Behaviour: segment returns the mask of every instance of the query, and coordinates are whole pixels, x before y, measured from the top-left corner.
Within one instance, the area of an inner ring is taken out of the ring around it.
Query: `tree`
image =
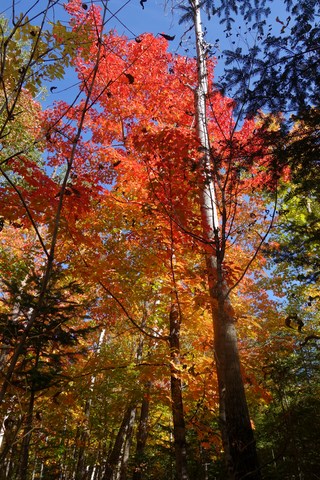
[[[6,353],[0,398],[4,409],[1,421],[5,429],[11,414],[10,402],[4,402],[8,392],[12,393],[12,387],[21,387],[20,382],[23,377],[26,394],[30,393],[25,416],[17,427],[16,435],[22,424],[24,429],[19,473],[15,472],[17,463],[11,471],[12,463],[8,464],[9,475],[18,475],[22,479],[27,478],[29,449],[37,392],[52,385],[52,379],[60,372],[59,357],[54,350],[60,344],[66,346],[74,343],[75,332],[69,324],[66,331],[60,326],[71,319],[63,311],[74,310],[75,305],[68,305],[58,289],[54,291],[56,278],[62,267],[58,260],[59,236],[67,186],[85,116],[90,100],[90,89],[84,96],[82,113],[75,127],[72,147],[60,177],[50,178],[41,164],[40,155],[46,137],[49,141],[51,127],[42,135],[41,126],[42,120],[39,106],[33,99],[44,80],[62,78],[64,67],[69,65],[70,55],[75,53],[73,45],[78,33],[71,34],[62,26],[57,23],[51,31],[45,30],[48,13],[57,2],[49,2],[38,15],[40,19],[40,27],[34,27],[25,13],[16,18],[13,5],[12,25],[5,21],[1,22],[1,97],[2,101],[0,137],[3,147],[1,153],[1,169],[2,177],[1,194],[4,205],[2,223],[9,222],[16,228],[25,228],[22,237],[22,241],[34,233],[36,240],[30,249],[35,258],[31,262],[27,255],[21,260],[17,259],[16,277],[4,282],[6,308],[2,319],[4,323],[4,340]],[[70,293],[77,283],[65,282],[62,288]],[[8,453],[13,445],[5,444],[3,453]],[[4,257],[14,256],[3,248]],[[47,203],[48,196],[54,201]],[[95,73],[90,81],[94,83]],[[58,195],[52,193],[58,188]],[[21,278],[24,269],[25,278]],[[66,271],[62,268],[67,279]]]
[[[283,205],[279,224],[282,240],[274,253],[276,261],[287,260],[299,272],[289,271],[295,279],[299,274],[306,281],[316,281],[318,268],[317,261],[312,252],[317,249],[317,199],[318,143],[319,117],[318,113],[319,83],[318,47],[319,27],[317,20],[319,13],[319,2],[306,2],[284,1],[287,13],[276,17],[276,26],[272,25],[273,13],[267,6],[267,2],[255,2],[254,6],[249,2],[240,9],[234,4],[228,12],[223,5],[216,11],[227,24],[228,35],[236,38],[242,35],[231,30],[235,15],[241,14],[246,23],[246,28],[256,32],[256,41],[252,46],[247,41],[247,51],[243,45],[234,51],[229,50],[225,52],[228,67],[222,80],[222,89],[229,91],[241,106],[243,114],[254,114],[262,108],[281,114],[281,138],[274,151],[280,168],[284,166],[290,171],[290,183],[282,187],[281,193]]]
[[[91,91],[95,76],[95,72],[83,103],[83,109],[74,132],[73,146],[70,150],[62,177],[61,186],[54,210],[49,206],[49,220],[46,226],[48,230],[43,234],[36,224],[40,221],[39,214],[39,203],[34,214],[29,207],[29,203],[33,200],[35,187],[41,187],[42,182],[52,191],[54,183],[38,165],[28,157],[28,147],[18,151],[12,152],[12,141],[9,145],[9,154],[2,160],[2,164],[8,166],[9,162],[12,170],[11,176],[2,165],[1,172],[6,182],[18,200],[17,208],[22,207],[23,215],[34,230],[41,247],[44,260],[44,268],[40,270],[41,281],[37,301],[29,313],[27,322],[22,335],[11,358],[5,377],[0,396],[2,401],[12,377],[15,367],[29,334],[43,307],[48,286],[55,267],[55,256],[65,194],[84,120],[90,100]],[[9,122],[13,120],[20,96],[23,96],[23,87],[35,94],[35,84],[28,78],[33,76],[32,68],[39,66],[48,54],[48,61],[53,60],[53,65],[44,69],[43,75],[59,77],[66,61],[64,57],[70,53],[62,48],[63,36],[66,31],[62,26],[59,30],[59,40],[57,30],[51,33],[44,31],[44,27],[48,10],[54,6],[49,3],[41,14],[41,27],[29,33],[30,25],[27,15],[22,14],[17,22],[13,18],[13,28],[6,37],[6,32],[2,28],[2,82],[6,82],[6,77],[10,76],[10,80],[3,84],[3,109],[5,113],[0,136],[9,141],[6,137],[12,133],[6,131]],[[10,47],[14,48],[20,37],[26,42],[26,47],[21,54],[26,60],[26,64],[19,73],[20,76],[10,75],[11,67],[10,57],[11,53]],[[27,180],[26,184],[20,181],[19,176],[25,165],[21,166],[24,161],[28,166]],[[55,49],[63,51],[63,61],[61,65],[57,60]],[[26,29],[33,39],[30,45],[25,41]],[[53,48],[50,44],[51,41],[58,43]],[[12,88],[13,96],[8,92],[8,87]],[[1,192],[6,196],[6,188]],[[12,85],[12,78],[17,82]],[[66,36],[70,44],[70,36]],[[48,129],[46,135],[51,136]],[[9,210],[13,206],[8,204]],[[3,153],[7,155],[6,148]],[[41,41],[43,36],[45,41]]]
[[[230,92],[237,102],[239,112],[244,115],[257,113],[262,107],[268,107],[271,111],[288,113],[295,112],[295,116],[282,116],[279,141],[274,150],[275,160],[281,169],[291,170],[291,180],[282,191],[283,199],[279,229],[280,235],[272,237],[278,241],[273,252],[275,260],[285,262],[277,269],[283,276],[285,264],[285,280],[278,291],[288,295],[287,308],[288,319],[295,318],[300,331],[303,323],[300,316],[310,319],[309,312],[302,312],[307,304],[310,308],[317,298],[313,287],[309,288],[305,284],[316,282],[318,270],[316,261],[311,261],[318,245],[317,224],[317,195],[314,180],[317,169],[317,156],[318,148],[317,133],[319,125],[317,111],[318,100],[319,70],[317,63],[319,27],[316,21],[319,6],[317,2],[285,2],[289,16],[282,18],[276,17],[280,32],[276,34],[276,28],[267,22],[270,9],[266,8],[268,2],[255,2],[255,6],[249,2],[239,7],[235,4],[228,5],[223,2],[217,7],[210,2],[206,2],[207,8],[212,8],[211,14],[219,15],[226,24],[227,36],[236,38],[242,35],[241,28],[235,32],[232,27],[235,15],[241,14],[246,22],[246,29],[257,31],[256,44],[248,46],[247,52],[240,47],[233,51],[223,52],[229,65],[220,84],[222,90]],[[307,342],[319,336],[313,332],[314,318],[308,325],[310,329],[306,338]],[[270,142],[268,132],[264,142],[272,146],[274,138]],[[296,123],[290,132],[285,125]],[[285,175],[288,182],[289,175]]]
[[[131,467],[127,448],[134,437],[132,433],[133,419],[150,383],[150,412],[156,420],[144,453],[165,476],[171,457],[169,410],[173,413],[173,431],[178,478],[184,478],[214,451],[220,451],[220,440],[216,432],[217,390],[220,398],[220,427],[230,478],[260,478],[243,383],[247,370],[241,365],[238,352],[235,321],[251,310],[242,300],[245,287],[253,287],[249,280],[240,289],[239,285],[250,265],[258,272],[262,262],[261,245],[268,234],[273,216],[270,199],[262,196],[262,184],[267,185],[272,198],[279,173],[271,148],[265,141],[266,123],[247,119],[241,126],[234,114],[234,102],[218,93],[213,84],[213,61],[205,57],[207,52],[201,29],[198,2],[189,4],[196,28],[197,60],[168,53],[165,36],[142,35],[131,41],[113,32],[101,33],[106,7],[99,13],[96,7],[72,0],[67,7],[72,16],[70,38],[81,30],[86,33],[87,48],[79,41],[72,61],[80,81],[78,102],[58,102],[39,116],[41,147],[47,150],[40,163],[41,152],[36,152],[33,159],[27,150],[18,161],[12,162],[10,175],[3,171],[12,190],[2,189],[7,211],[6,222],[13,209],[30,233],[34,230],[37,244],[22,256],[22,264],[35,265],[35,284],[29,287],[34,277],[23,277],[17,252],[3,253],[3,264],[7,271],[11,256],[15,258],[18,280],[14,294],[10,296],[11,311],[17,307],[27,320],[23,339],[17,336],[13,354],[8,359],[2,395],[12,390],[10,382],[24,375],[29,387],[35,384],[34,371],[45,373],[48,365],[39,364],[50,346],[69,352],[62,340],[79,334],[66,310],[65,322],[61,323],[65,299],[61,297],[58,312],[53,305],[63,288],[71,284],[82,287],[75,295],[75,302],[86,305],[75,319],[81,326],[87,322],[106,331],[106,340],[100,352],[94,351],[94,333],[87,340],[87,358],[79,357],[77,366],[70,361],[63,365],[64,382],[58,382],[58,372],[51,369],[52,377],[42,398],[26,394],[25,403],[32,412],[47,399],[62,413],[67,404],[54,432],[49,429],[52,412],[47,408],[40,428],[48,438],[38,440],[44,451],[36,451],[26,440],[22,450],[30,453],[49,478],[59,475],[109,477],[108,465],[124,477]],[[143,334],[147,347],[140,360],[136,359],[137,339]],[[32,297],[31,308],[22,306],[21,297],[24,292]],[[154,459],[155,442],[164,459]],[[216,357],[217,379],[213,369],[212,346]],[[8,324],[9,308],[3,314],[4,323]],[[45,309],[48,326],[42,329]],[[25,430],[27,440],[31,428],[30,421]],[[55,344],[52,332],[61,334]],[[19,200],[12,205],[13,194]],[[17,453],[10,455],[16,463]]]
[[[319,276],[319,268],[317,257],[319,232],[318,227],[319,216],[318,159],[318,144],[317,135],[319,124],[318,110],[314,109],[306,115],[305,119],[299,120],[288,134],[284,143],[283,148],[279,149],[279,157],[281,162],[289,166],[290,174],[288,181],[283,184],[280,192],[282,201],[280,208],[280,216],[277,230],[274,237],[279,245],[274,251],[274,257],[276,262],[284,261],[293,268],[290,273],[291,278],[306,283],[316,284]]]
[[[230,478],[241,478],[246,475],[250,478],[260,478],[258,462],[240,368],[240,362],[237,343],[234,314],[229,297],[229,287],[223,269],[227,210],[224,195],[220,206],[216,193],[220,175],[215,177],[217,160],[211,153],[210,149],[209,130],[207,124],[206,101],[208,93],[208,78],[205,59],[206,54],[201,26],[200,5],[197,1],[191,4],[194,10],[194,21],[196,37],[198,76],[198,84],[196,88],[196,120],[199,143],[203,152],[202,165],[204,176],[204,184],[202,188],[201,199],[202,220],[205,238],[212,247],[213,251],[208,253],[206,257],[210,293],[213,303],[214,341],[219,389],[220,417],[222,436]],[[218,216],[219,209],[223,218],[221,228]],[[223,232],[220,238],[220,227]]]
[[[162,217],[166,216],[174,222],[180,235],[189,232],[205,246],[211,298],[213,304],[216,335],[216,349],[220,386],[222,428],[226,453],[230,461],[230,475],[239,477],[246,474],[259,476],[251,427],[244,394],[236,343],[233,312],[229,297],[233,282],[227,279],[225,261],[226,246],[232,232],[238,231],[236,215],[239,198],[246,204],[245,196],[252,192],[252,181],[248,179],[251,172],[257,174],[256,184],[274,176],[269,157],[263,158],[267,152],[257,137],[251,136],[255,126],[253,122],[247,121],[241,132],[237,132],[237,122],[232,120],[232,102],[221,97],[214,91],[207,92],[204,47],[198,16],[199,4],[193,6],[197,24],[198,67],[191,61],[190,67],[182,72],[182,59],[160,58],[156,49],[158,42],[147,36],[137,42],[126,43],[112,33],[105,40],[105,57],[101,67],[101,84],[96,84],[96,97],[104,111],[104,122],[96,126],[95,119],[102,114],[91,109],[92,119],[90,126],[94,138],[105,136],[107,143],[120,143],[121,147],[118,151],[110,149],[109,157],[118,172],[118,181],[124,185],[121,190],[127,199],[140,204],[155,202]],[[257,214],[253,206],[260,204],[255,195],[250,195],[254,202],[241,220],[246,229],[255,224],[253,235],[245,246],[255,257],[269,229],[262,233],[265,226],[257,221],[259,214],[263,219],[265,212]],[[190,126],[189,112],[193,111],[193,86],[197,97],[196,117],[197,133]],[[191,186],[192,176],[196,182],[195,201],[181,200],[186,187],[192,192]],[[202,231],[200,222],[188,223],[198,201],[202,210]],[[183,171],[183,179],[179,167],[190,160],[195,164],[193,171]],[[141,59],[145,60],[147,56],[151,59],[148,73],[143,70]],[[154,77],[161,88],[161,95],[155,96]],[[181,100],[177,109],[170,101],[178,95]],[[217,136],[212,148],[208,143],[207,135]],[[88,67],[79,59],[78,64],[81,71],[85,72]],[[226,348],[225,338],[230,334],[229,352]],[[204,111],[206,99],[210,108],[210,114]],[[221,228],[218,222],[218,210],[222,217]],[[119,99],[124,97],[131,100],[123,104]],[[140,182],[138,195],[135,184],[138,178]],[[231,356],[234,367],[233,371],[229,368]],[[222,113],[223,107],[229,113],[225,117]],[[164,94],[167,101],[160,104]],[[173,180],[173,171],[178,181]],[[140,185],[147,185],[144,191]],[[153,82],[152,91],[148,86]],[[200,72],[197,80],[196,71]],[[227,351],[230,358],[226,359]]]
[[[287,337],[287,348],[283,340],[284,349],[282,353],[277,350],[275,338],[270,340],[274,345],[275,356],[266,356],[264,363],[264,382],[268,384],[273,399],[265,415],[257,416],[259,436],[258,441],[260,448],[262,461],[266,463],[265,478],[292,478],[293,474],[316,479],[319,463],[319,454],[313,447],[314,437],[318,432],[320,423],[317,412],[318,394],[318,353],[311,344],[301,347],[299,343],[299,338],[297,334],[292,346]],[[282,333],[283,337],[294,335],[288,331]]]

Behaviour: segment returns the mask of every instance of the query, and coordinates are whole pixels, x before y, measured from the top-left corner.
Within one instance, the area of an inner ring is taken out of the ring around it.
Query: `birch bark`
[[[209,290],[212,301],[212,309],[214,332],[214,346],[218,381],[220,412],[220,425],[229,479],[239,480],[243,478],[257,480],[261,478],[255,444],[241,372],[234,313],[228,293],[229,289],[223,271],[222,264],[224,257],[225,241],[222,233],[225,229],[225,217],[223,213],[223,204],[219,204],[215,190],[214,161],[211,157],[211,152],[208,132],[206,102],[208,91],[208,77],[206,65],[206,52],[201,19],[200,4],[199,0],[189,0],[193,10],[193,17],[196,40],[198,79],[195,95],[196,126],[199,143],[199,149],[202,153],[201,164],[203,175],[203,181],[200,198],[200,204],[204,239],[206,246],[206,260]],[[222,218],[219,224],[218,207],[222,212]]]

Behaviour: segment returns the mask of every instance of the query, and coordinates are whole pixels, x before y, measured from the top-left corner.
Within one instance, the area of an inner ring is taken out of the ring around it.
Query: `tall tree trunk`
[[[92,399],[91,395],[86,401],[84,410],[85,416],[85,424],[82,426],[79,434],[80,438],[77,463],[76,468],[75,476],[75,480],[84,480],[87,475],[85,468],[85,452],[90,436],[89,430]],[[99,354],[104,341],[106,330],[102,329],[99,336],[98,342],[96,348],[96,354]],[[90,387],[89,389],[90,393],[93,392],[93,388],[97,379],[93,374],[90,381]]]
[[[141,405],[141,409],[138,427],[136,442],[135,464],[135,468],[133,473],[132,480],[141,480],[142,476],[142,467],[144,451],[147,440],[148,434],[149,407],[150,405],[149,394],[151,386],[150,381],[147,385],[147,389],[146,393],[143,398]]]
[[[230,478],[238,479],[247,478],[251,480],[261,478],[254,439],[245,393],[241,372],[236,330],[233,316],[228,310],[223,297],[219,299],[218,315],[214,313],[214,334],[215,332],[214,344],[216,359],[219,388],[220,410],[220,419],[223,442],[226,454],[226,460]]]
[[[90,415],[91,399],[87,399],[85,406],[85,424],[80,427],[79,438],[80,438],[79,443],[79,447],[78,451],[76,468],[75,475],[75,480],[85,480],[86,476],[85,465],[85,451],[88,443],[89,437],[89,425]]]
[[[178,308],[176,305],[172,305],[170,313],[170,335],[169,337],[170,345],[171,393],[174,444],[175,454],[177,480],[188,480],[187,457],[186,432],[185,426],[183,405],[182,392],[182,384],[179,370],[181,362],[180,359],[180,317]]]
[[[122,423],[120,427],[112,450],[108,457],[107,464],[103,478],[103,480],[126,480],[126,471],[129,458],[131,443],[137,408],[136,402],[132,402],[125,412]],[[141,358],[143,350],[144,340],[143,336],[140,336],[138,343],[136,355],[136,361],[138,362]],[[141,327],[145,326],[146,318],[145,316],[142,321]]]
[[[24,434],[22,444],[20,461],[19,474],[19,480],[27,480],[28,476],[29,451],[29,449],[32,433],[33,417],[35,398],[35,392],[32,385],[31,389],[30,394],[28,409],[26,420],[26,424],[24,430]]]
[[[33,378],[30,385],[30,394],[27,413],[26,418],[26,424],[24,429],[24,433],[22,443],[20,462],[19,473],[19,480],[27,480],[28,476],[29,452],[30,443],[32,435],[33,419],[34,414],[35,398],[36,384]],[[35,362],[34,367],[34,371],[38,372],[39,359],[40,355],[40,346],[38,346],[36,352]]]
[[[222,265],[224,257],[224,241],[220,233],[224,231],[226,218],[222,216],[223,225],[219,225],[217,204],[207,124],[206,100],[208,91],[208,78],[206,66],[206,53],[201,21],[199,0],[189,0],[194,12],[194,23],[196,39],[198,74],[198,83],[195,93],[195,104],[197,131],[202,153],[202,166],[204,178],[201,195],[201,209],[204,238],[207,244],[206,260],[210,295],[213,301],[214,344],[217,370],[220,408],[220,424],[229,477],[231,479],[244,479],[257,480],[261,478],[253,433],[248,410],[243,382],[241,374],[234,315],[228,294],[228,287],[225,280]]]
[[[130,454],[131,445],[135,420],[136,416],[137,408],[133,408],[131,412],[131,415],[129,421],[124,445],[120,470],[117,475],[116,480],[126,480],[127,478],[127,470]]]
[[[127,436],[128,432],[132,431],[132,427],[135,419],[136,409],[136,405],[132,404],[126,410],[121,424],[113,447],[111,452],[108,457],[106,469],[102,480],[115,480],[118,476],[117,472],[121,472],[122,457],[125,444],[127,440]]]
[[[18,417],[14,416],[10,411],[5,419],[3,423],[2,430],[2,436],[3,434],[2,442],[0,448],[0,480],[7,479],[6,472],[8,464],[12,463],[12,460],[15,456],[13,452],[17,450],[16,439],[22,424],[23,418],[21,415]]]

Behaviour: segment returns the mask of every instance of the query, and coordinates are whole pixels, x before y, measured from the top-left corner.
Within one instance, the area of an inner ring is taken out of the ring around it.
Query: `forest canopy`
[[[319,402],[319,254],[320,238],[319,161],[319,2],[285,0],[280,14],[269,1],[197,1],[171,2],[178,32],[127,31],[126,36],[110,26],[111,19],[125,26],[118,12],[112,2],[40,0],[27,7],[13,0],[0,16],[0,288],[0,414],[0,478],[4,480],[102,480],[317,479],[320,463],[317,441],[320,433]],[[151,6],[162,16],[164,10],[145,0],[134,6],[142,17]]]

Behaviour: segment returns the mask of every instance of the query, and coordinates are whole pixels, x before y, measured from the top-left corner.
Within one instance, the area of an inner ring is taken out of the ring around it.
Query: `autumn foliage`
[[[286,166],[278,167],[267,130],[277,136],[277,118],[267,124],[262,117],[238,122],[234,102],[217,91],[214,84],[214,59],[208,59],[207,127],[210,140],[211,169],[206,169],[196,127],[195,94],[197,83],[197,60],[169,52],[167,39],[146,33],[132,40],[104,28],[106,9],[73,0],[66,3],[71,28],[56,24],[50,41],[59,51],[73,39],[77,40],[64,52],[77,77],[78,93],[72,101],[60,99],[47,108],[42,108],[29,84],[23,83],[13,102],[2,87],[0,174],[1,231],[0,246],[1,284],[0,325],[2,370],[0,460],[8,479],[48,478],[81,479],[167,478],[176,442],[175,417],[178,407],[187,446],[189,478],[206,478],[208,464],[210,475],[226,475],[222,460],[223,441],[219,419],[219,381],[217,377],[212,316],[219,309],[206,257],[214,254],[220,263],[232,315],[238,331],[242,379],[245,385],[254,428],[278,394],[277,361],[280,365],[296,354],[296,336],[282,332],[275,298],[268,293],[266,252],[262,248],[276,217],[276,199],[279,182],[289,181],[290,169]],[[208,241],[201,214],[201,193],[207,181],[214,182],[219,227],[215,242]],[[261,447],[270,453],[261,433]],[[278,351],[275,360],[269,358],[272,350]]]

